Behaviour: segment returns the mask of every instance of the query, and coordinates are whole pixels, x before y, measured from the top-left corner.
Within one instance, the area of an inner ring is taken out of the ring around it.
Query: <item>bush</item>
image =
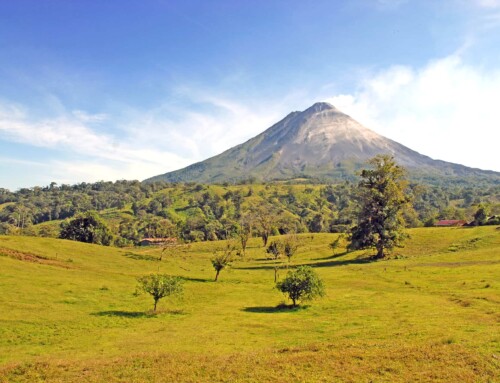
[[[288,273],[284,280],[277,283],[276,285],[277,289],[287,295],[289,299],[291,299],[295,308],[298,301],[308,301],[318,297],[324,296],[324,286],[322,281],[314,270],[308,266],[300,266],[296,269],[288,272]]]

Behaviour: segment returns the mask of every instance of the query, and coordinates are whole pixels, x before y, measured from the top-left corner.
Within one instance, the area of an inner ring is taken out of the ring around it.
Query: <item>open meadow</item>
[[[251,239],[246,256],[235,261],[230,269],[222,271],[217,282],[210,260],[214,250],[224,242],[192,243],[160,257],[161,248],[114,248],[56,239],[0,235],[0,382],[354,382],[500,382],[500,230],[493,226],[469,228],[423,228],[408,230],[411,236],[404,248],[396,249],[392,259],[373,262],[368,259],[372,253],[359,251],[346,253],[340,248],[334,256],[328,246],[338,234],[302,234],[300,251],[292,258],[291,267],[304,264],[313,266],[325,283],[327,296],[292,309],[281,303],[291,304],[274,286],[274,260],[268,260],[260,238]],[[137,277],[155,271],[184,278],[184,295],[160,300],[157,314],[152,314],[153,300],[148,294],[137,292]],[[281,262],[280,279],[286,275],[287,260]]]

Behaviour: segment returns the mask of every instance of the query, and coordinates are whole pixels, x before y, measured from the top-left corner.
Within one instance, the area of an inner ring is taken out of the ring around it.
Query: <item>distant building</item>
[[[435,223],[434,226],[439,227],[458,227],[463,226],[467,224],[467,221],[463,220],[440,220]]]
[[[176,238],[171,237],[171,238],[143,238],[139,244],[142,246],[158,246],[173,245],[177,243],[177,238]]]

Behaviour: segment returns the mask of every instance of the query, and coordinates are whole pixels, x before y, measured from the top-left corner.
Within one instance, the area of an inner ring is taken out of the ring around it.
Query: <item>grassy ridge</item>
[[[327,296],[307,307],[294,310],[276,308],[285,298],[273,288],[274,261],[267,260],[259,239],[252,239],[246,260],[237,261],[229,271],[222,271],[219,283],[211,282],[215,274],[208,260],[218,243],[195,243],[173,255],[167,255],[159,262],[160,249],[117,249],[53,239],[0,236],[0,382],[165,381],[312,381],[446,381],[493,382],[498,380],[500,349],[499,322],[500,231],[493,227],[466,228],[413,229],[406,247],[395,252],[398,259],[378,262],[366,262],[367,254],[358,252],[332,257],[327,245],[336,234],[302,235],[303,245],[292,264],[312,264],[325,281]],[[152,297],[134,294],[138,275],[157,271],[182,276],[186,280],[184,297],[159,301],[160,315],[150,315]]]

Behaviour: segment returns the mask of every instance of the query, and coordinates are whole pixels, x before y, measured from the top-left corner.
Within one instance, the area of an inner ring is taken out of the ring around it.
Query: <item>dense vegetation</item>
[[[284,183],[221,185],[142,183],[135,181],[84,183],[74,185],[58,185],[54,183],[46,187],[26,188],[13,192],[0,188],[0,234],[31,235],[47,237],[59,237],[62,221],[71,219],[83,212],[96,211],[103,218],[113,235],[113,244],[120,246],[136,244],[145,237],[177,237],[187,242],[224,239],[246,233],[262,236],[264,241],[272,234],[292,232],[345,232],[353,223],[356,203],[353,195],[357,184],[348,182],[326,185],[316,184]],[[500,211],[500,185],[447,184],[440,186],[430,186],[417,183],[409,183],[407,191],[412,197],[412,209],[407,210],[404,218],[409,227],[430,226],[438,219],[464,219],[472,222],[479,208],[484,206],[489,216],[498,215]]]

